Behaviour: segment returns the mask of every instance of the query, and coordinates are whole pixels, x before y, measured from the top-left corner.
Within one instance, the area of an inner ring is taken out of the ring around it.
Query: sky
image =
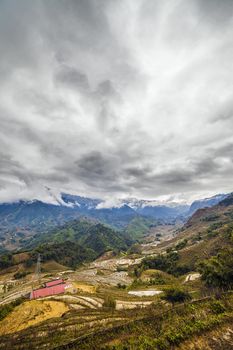
[[[51,193],[67,192],[86,196],[110,199],[128,197],[181,201],[189,201],[214,194],[233,191],[233,0],[227,0],[19,0],[0,0],[0,202],[37,198],[51,202]]]

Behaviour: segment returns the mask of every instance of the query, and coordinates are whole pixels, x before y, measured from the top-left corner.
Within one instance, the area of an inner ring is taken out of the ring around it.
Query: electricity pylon
[[[38,253],[36,267],[35,266],[34,282],[33,284],[37,282],[39,282],[40,285],[41,275],[41,257],[40,253]],[[33,289],[33,286],[32,287]]]

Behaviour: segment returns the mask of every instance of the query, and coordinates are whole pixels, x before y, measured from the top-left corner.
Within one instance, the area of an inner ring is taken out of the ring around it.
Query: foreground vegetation
[[[32,349],[31,344],[33,340],[33,349],[38,349],[45,346],[50,349],[64,350],[67,349],[110,349],[114,350],[137,349],[145,350],[152,349],[163,350],[170,349],[196,336],[200,337],[207,332],[233,322],[233,295],[228,293],[217,297],[206,297],[200,300],[192,301],[176,305],[172,307],[161,302],[153,305],[146,309],[136,311],[126,310],[119,312],[113,310],[112,305],[106,305],[101,311],[86,311],[85,313],[76,311],[69,312],[60,319],[49,320],[15,334],[14,337],[5,335],[1,340],[0,349]],[[100,322],[104,319],[104,323]],[[39,336],[43,333],[43,337]]]
[[[94,348],[94,343],[96,348],[117,350],[136,349],[147,350],[152,349],[162,350],[169,349],[174,346],[177,346],[184,341],[196,335],[200,335],[225,323],[233,322],[233,301],[232,296],[223,296],[219,301],[214,298],[209,298],[175,307],[167,311],[161,312],[157,315],[145,317],[141,319],[133,321],[125,325],[114,328],[108,331],[103,331],[99,334],[92,335],[92,340],[89,334],[88,338],[83,338],[73,343],[71,347],[62,346],[58,349],[83,349]],[[100,344],[105,342],[104,347]],[[153,314],[153,309],[149,311]]]

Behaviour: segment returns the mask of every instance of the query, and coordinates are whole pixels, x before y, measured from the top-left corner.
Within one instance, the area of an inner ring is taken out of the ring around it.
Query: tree
[[[172,303],[172,304],[180,302],[184,302],[192,299],[189,293],[183,290],[175,288],[170,288],[166,290],[165,289],[165,293],[161,298],[167,301]]]
[[[233,249],[227,249],[221,251],[218,255],[211,258],[200,263],[198,269],[202,276],[202,278],[208,286],[217,287],[221,287],[227,289],[233,287]]]

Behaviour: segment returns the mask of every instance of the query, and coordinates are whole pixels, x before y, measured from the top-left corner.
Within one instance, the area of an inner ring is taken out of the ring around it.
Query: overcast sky
[[[188,200],[221,192],[233,192],[233,0],[15,0],[0,0],[0,201],[37,198],[48,200],[47,186],[55,192],[61,191],[105,198],[130,197]]]

